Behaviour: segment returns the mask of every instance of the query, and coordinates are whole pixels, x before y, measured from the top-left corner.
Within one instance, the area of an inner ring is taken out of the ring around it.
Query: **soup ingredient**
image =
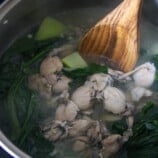
[[[45,137],[51,141],[55,142],[67,138],[72,138],[71,140],[73,143],[73,150],[79,152],[83,151],[85,152],[90,151],[93,153],[95,149],[96,151],[96,155],[106,156],[109,157],[118,151],[122,146],[129,139],[129,135],[127,130],[122,136],[118,134],[112,134],[108,131],[106,126],[103,122],[91,120],[82,120],[78,119],[70,122],[64,121],[56,121],[58,120],[53,121],[49,121],[42,127],[42,131],[44,132]]]
[[[35,39],[40,41],[41,40],[45,40],[50,38],[59,37],[66,31],[66,26],[63,25],[65,24],[63,24],[55,19],[54,19],[50,17],[46,17],[42,22],[39,28],[39,29],[36,34]]]
[[[88,148],[87,142],[88,144],[88,138],[86,137],[81,138],[83,139],[79,138],[78,139],[80,140],[76,140],[74,144],[73,145],[73,151],[78,152],[84,151],[87,147]]]
[[[156,68],[154,64],[149,62],[147,62],[137,67],[133,70],[127,73],[123,74],[117,76],[119,80],[123,80],[132,75],[133,81],[134,79],[134,84],[132,84],[132,88],[130,85],[129,87],[131,95],[131,99],[134,101],[138,101],[144,96],[151,96],[152,94],[152,92],[148,89],[153,83],[155,79],[156,73]]]
[[[55,116],[55,120],[63,121],[68,119],[65,118],[64,111],[65,113],[65,105],[63,104],[59,104],[56,110]]]
[[[121,148],[124,143],[123,141],[123,137],[121,135],[115,134],[110,136],[109,136],[105,139],[102,141],[103,145],[103,150],[102,148],[101,153],[102,157],[107,158],[114,154],[114,153],[118,152],[120,148]]]
[[[128,158],[138,157],[142,158],[146,157],[153,158],[157,158],[158,154],[158,145],[157,147],[158,141],[158,133],[157,135],[158,127],[158,116],[157,112],[158,108],[157,103],[155,106],[150,100],[148,103],[147,101],[144,107],[141,111],[140,113],[136,114],[133,129],[133,136],[130,138],[125,147],[125,149],[127,152],[127,154]],[[122,133],[124,132],[126,128],[122,121],[118,121],[113,124],[113,131],[118,133]]]
[[[70,55],[63,58],[62,61],[64,64],[65,65],[70,68],[74,69],[87,67],[88,66],[86,62],[84,60],[79,54],[78,52],[75,52],[71,54]]]
[[[74,91],[71,98],[73,102],[77,105],[80,110],[86,110],[92,107],[92,105],[91,101],[94,96],[94,92],[90,87],[84,86],[79,87],[76,91]]]
[[[40,95],[46,98],[50,98],[52,94],[52,91],[50,83],[49,85],[48,83],[46,79],[47,78],[45,78],[39,74],[34,74],[36,75],[29,76],[28,80],[28,84],[29,88],[40,93]]]
[[[90,76],[89,80],[87,80],[89,81],[85,83],[88,85],[88,83],[90,87],[91,87],[96,91],[103,91],[101,90],[105,89],[106,86],[111,86],[113,82],[113,80],[110,75],[102,73],[97,73],[95,74]]]
[[[77,105],[73,102],[72,101],[68,101],[68,103],[65,108],[64,114],[67,121],[71,121],[75,119],[77,115],[79,110]]]
[[[55,115],[55,120],[51,119],[50,123],[44,125],[42,129],[44,136],[48,139],[53,142],[60,141],[67,138],[71,139],[73,142],[73,147],[74,151],[85,151],[90,150],[92,153],[94,149],[98,149],[96,153],[102,155],[107,153],[108,158],[110,156],[120,149],[123,144],[128,141],[130,136],[132,135],[133,119],[133,108],[132,104],[126,103],[126,98],[123,92],[117,88],[112,86],[113,80],[110,75],[101,73],[97,73],[90,76],[87,81],[83,85],[79,87],[68,97],[57,107]],[[94,120],[89,113],[90,119],[86,119],[84,112],[88,110],[93,110],[93,98],[97,101],[102,101],[105,109],[110,112],[124,116],[126,119],[127,127],[127,131],[120,135],[111,134],[106,126],[105,122]],[[110,143],[108,152],[106,146],[109,142]],[[59,103],[61,103],[62,100],[59,100]]]
[[[85,83],[83,86],[81,86],[74,91],[71,97],[72,101],[78,106],[80,110],[87,110],[91,108],[93,106],[92,101],[92,100],[97,98],[97,99],[101,98],[101,93],[105,88],[107,85],[111,85],[112,83],[112,79],[109,75],[101,73],[96,73],[89,77],[89,78]]]
[[[80,86],[83,85],[87,78],[91,75],[95,73],[101,73],[99,72],[106,73],[107,73],[107,66],[101,66],[94,64],[90,65],[88,65],[88,66],[84,68],[80,68],[75,70],[69,71],[64,70],[63,72],[64,74],[65,75],[70,78],[73,79],[73,82],[70,83],[70,89],[73,90],[74,90]]]
[[[69,84],[72,80],[67,77],[63,75],[61,71],[62,71],[63,67],[61,60],[57,56],[53,56],[49,54],[41,63],[40,68],[40,74],[37,74],[29,76],[28,80],[28,84],[31,89],[36,91],[39,92],[40,95],[47,99],[52,99],[53,96],[57,94],[59,95],[54,101],[54,103],[60,98],[60,93],[63,93],[69,89]]]
[[[79,119],[75,120],[72,122],[71,123],[71,128],[69,130],[69,136],[72,137],[77,137],[81,135],[85,135],[84,134],[91,125],[93,122],[93,120],[91,120],[83,118],[84,119]]]
[[[51,158],[55,156],[51,155],[54,149],[54,145],[44,138],[40,131],[38,126],[41,119],[43,119],[44,115],[43,111],[40,110],[42,104],[41,99],[37,93],[40,88],[42,92],[50,95],[50,83],[42,76],[38,72],[40,63],[43,59],[54,47],[58,47],[61,42],[63,38],[54,39],[50,39],[45,41],[35,41],[33,38],[29,39],[24,36],[14,43],[8,51],[1,57],[0,70],[0,82],[1,86],[0,95],[0,105],[1,111],[5,111],[8,114],[2,117],[1,121],[2,129],[8,137],[15,144],[21,149],[33,157],[42,158],[47,156]],[[35,93],[28,88],[27,82],[28,76],[33,76],[32,80],[37,80],[37,83],[34,82],[30,87],[33,89],[37,89]]]
[[[146,88],[150,87],[153,83],[155,78],[156,69],[154,65],[155,64],[150,63],[146,63],[140,67],[140,69],[133,74],[133,78],[136,86],[140,86]]]
[[[67,90],[69,89],[69,84],[72,80],[69,78],[63,75],[59,75],[58,77],[57,75],[57,79],[52,88],[52,92],[58,93],[62,93]]]
[[[104,101],[103,99],[104,105],[104,107],[106,110],[115,114],[119,114],[125,112],[126,108],[126,98],[123,92],[117,88],[113,87],[108,87],[103,91],[103,95]]]
[[[46,122],[46,124],[45,125],[41,125],[41,130],[45,133],[44,137],[45,135],[45,139],[46,137],[47,139],[52,141],[55,142],[58,140],[66,138],[68,135],[68,123],[65,121],[61,122],[61,121],[56,120],[54,121],[50,121]]]
[[[131,96],[133,101],[138,101],[144,96],[148,97],[152,95],[152,92],[149,90],[142,87],[134,87],[131,91]]]
[[[87,149],[89,150],[93,150],[93,148],[97,148],[98,151],[102,151],[102,156],[106,151],[108,156],[110,156],[120,149],[123,144],[129,140],[132,135],[133,119],[134,106],[133,106],[132,102],[128,102],[124,93],[119,89],[113,86],[114,81],[109,74],[99,73],[92,73],[94,70],[92,69],[91,76],[86,76],[88,81],[84,81],[85,83],[69,94],[69,88],[68,83],[72,80],[62,75],[63,68],[60,68],[60,70],[52,73],[52,72],[48,73],[45,77],[47,84],[52,83],[51,88],[51,98],[55,93],[60,94],[57,100],[59,105],[55,113],[55,120],[53,120],[42,128],[43,133],[46,138],[53,142],[59,141],[69,137],[75,140],[74,145],[74,149],[79,151]],[[119,142],[114,139],[115,135],[111,134],[107,129],[106,125],[102,122],[93,120],[93,118],[89,119],[87,123],[82,121],[86,115],[92,116],[91,113],[87,114],[87,111],[93,111],[94,100],[103,104],[105,110],[114,114],[122,116],[122,118],[126,118],[127,130],[121,135],[118,134],[120,141]],[[81,77],[85,72],[84,71],[79,74],[74,74],[71,72],[81,72],[78,70],[84,70],[82,69],[77,69],[72,71],[64,70],[64,74],[70,74],[75,76],[73,79],[78,75]],[[111,142],[113,142],[108,152],[103,146]],[[80,136],[86,138],[86,142],[79,140]],[[76,121],[81,121],[81,124],[78,123],[78,128],[75,127]],[[123,76],[128,77],[127,74],[120,73],[121,77]],[[68,95],[61,97],[65,91]],[[59,63],[61,62],[58,57]],[[52,59],[55,56],[51,56]],[[85,69],[89,69],[86,66]],[[78,150],[77,145],[79,145]],[[129,74],[133,72],[127,73]],[[145,93],[142,95],[146,95]],[[107,138],[111,136],[111,138]],[[138,70],[138,68],[135,69]],[[135,79],[134,82],[135,85]]]
[[[50,74],[52,74],[56,72],[58,72],[62,70],[63,66],[59,58],[60,57],[54,56],[50,56],[48,55],[42,62],[40,66],[40,74],[47,78]]]
[[[128,116],[132,114],[133,110],[133,106],[131,103],[127,103],[126,98],[123,92],[120,90],[114,87],[111,87],[111,85],[113,81],[111,77],[107,74],[99,73],[95,74],[93,74],[93,75],[89,77],[88,81],[85,82],[85,84],[75,90],[70,97],[71,99],[81,111],[82,113],[86,115],[87,111],[88,110],[92,110],[93,103],[93,99],[95,99],[103,101],[104,105],[104,107],[106,110],[115,114],[121,114],[125,116]],[[99,85],[101,81],[102,83],[100,84],[104,86],[102,88],[102,86],[98,88],[97,83],[97,81]],[[64,112],[62,107],[61,109],[61,113]],[[91,115],[91,114],[92,113],[88,114]]]
[[[137,67],[133,70],[127,73],[125,73],[119,76],[118,79],[121,80],[125,78],[131,76],[129,75],[134,75],[132,76],[134,80],[136,86],[140,86],[146,88],[150,87],[153,83],[155,78],[156,70],[156,68],[153,63],[147,62]]]
[[[152,57],[152,61],[157,69],[158,67],[158,53],[157,55],[153,55]]]

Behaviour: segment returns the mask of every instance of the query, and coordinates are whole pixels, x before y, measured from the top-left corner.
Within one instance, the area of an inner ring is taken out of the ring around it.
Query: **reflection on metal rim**
[[[5,0],[0,6],[0,22],[8,12],[17,4],[22,0]]]
[[[3,133],[0,131],[0,147],[11,156],[14,158],[32,158],[26,154],[19,149],[5,137]]]
[[[21,158],[18,156],[12,151],[1,141],[0,142],[0,147],[2,147],[9,155],[14,157],[15,158]]]

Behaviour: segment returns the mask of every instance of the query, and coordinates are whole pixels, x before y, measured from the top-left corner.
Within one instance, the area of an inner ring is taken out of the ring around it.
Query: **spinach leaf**
[[[47,54],[50,50],[58,45],[64,39],[52,39],[48,41],[37,42],[32,39],[21,39],[16,42],[13,45],[3,56],[1,59],[0,68],[0,84],[1,88],[0,91],[0,95],[1,103],[0,108],[1,112],[4,108],[7,113],[8,113],[9,117],[7,120],[7,124],[9,125],[8,129],[9,129],[7,133],[9,138],[19,147],[34,157],[39,158],[47,157],[49,158],[54,157],[50,155],[54,148],[53,144],[48,141],[40,134],[37,121],[39,116],[37,109],[38,109],[38,104],[36,94],[27,88],[27,76],[38,70],[38,66],[41,61]]]
[[[18,145],[21,149],[30,155],[34,158],[52,158],[55,156],[52,154],[54,149],[54,145],[49,141],[43,137],[43,135],[38,131],[40,131],[39,127],[38,127],[34,125],[32,125],[32,127],[31,125],[27,131],[30,131],[26,137],[28,139],[25,139],[25,143],[24,143],[19,146],[19,143]]]
[[[147,102],[143,109],[141,113],[139,113],[135,116],[135,120],[133,130],[133,135],[129,140],[125,147],[126,147],[127,154],[128,158],[138,157],[141,158],[157,158],[158,156],[158,115],[157,113],[158,107],[151,102]],[[120,121],[114,124],[113,130],[121,134],[126,130],[125,125],[121,122]]]
[[[2,58],[3,62],[7,62],[12,58],[14,58],[18,56],[25,56],[25,58],[29,59],[31,58],[37,53],[41,51],[45,50],[45,48],[51,46],[51,45],[55,45],[56,41],[60,41],[61,42],[65,40],[63,39],[55,38],[43,41],[37,41],[33,38],[29,38],[24,36],[25,37],[20,38],[20,39],[15,41],[13,44],[7,51]],[[5,55],[6,54],[8,55]]]
[[[151,60],[153,62],[157,69],[158,69],[158,55],[154,55]]]
[[[145,106],[144,106],[142,110],[142,114],[145,115],[151,110],[153,109],[154,105],[150,100],[149,102],[147,102]]]

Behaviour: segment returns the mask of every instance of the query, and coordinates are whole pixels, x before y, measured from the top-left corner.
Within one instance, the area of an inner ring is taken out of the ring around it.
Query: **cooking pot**
[[[84,8],[91,7],[96,8],[100,7],[103,9],[99,10],[97,9],[98,12],[93,12],[88,14],[90,18],[95,17],[89,25],[92,25],[103,16],[116,5],[122,1],[120,0],[112,0],[114,1],[106,0],[66,0],[26,0],[5,0],[0,6],[0,57],[4,53],[7,48],[22,34],[26,32],[33,26],[41,22],[42,19],[48,15],[53,15],[57,13],[63,12],[80,8]],[[158,11],[158,0],[144,0],[143,14],[143,18],[145,22],[145,24],[149,26],[150,30],[145,28],[141,30],[143,38],[148,38],[148,40],[140,43],[146,48],[150,50],[152,45],[157,43],[153,41],[158,40],[157,36],[154,33],[155,29],[157,32],[158,18],[157,19]],[[2,105],[1,104],[0,113],[0,145],[2,149],[8,153],[13,157],[18,158],[27,158],[31,157],[16,147],[12,142],[7,139],[5,128],[8,125],[4,123],[7,116],[7,111],[3,111]],[[78,24],[85,20],[84,17],[84,12],[79,15],[80,18],[77,17],[73,18],[66,19],[72,23],[76,23]],[[5,155],[1,156],[5,158]],[[97,13],[96,15],[93,13]]]

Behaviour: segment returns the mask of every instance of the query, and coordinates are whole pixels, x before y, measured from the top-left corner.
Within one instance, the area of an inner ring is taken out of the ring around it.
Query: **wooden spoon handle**
[[[143,2],[143,0],[124,0],[121,4],[106,16],[98,22],[95,26],[102,25],[114,24],[117,25],[125,27],[126,27],[130,26],[129,27],[135,23],[136,25],[140,19],[140,14]]]

